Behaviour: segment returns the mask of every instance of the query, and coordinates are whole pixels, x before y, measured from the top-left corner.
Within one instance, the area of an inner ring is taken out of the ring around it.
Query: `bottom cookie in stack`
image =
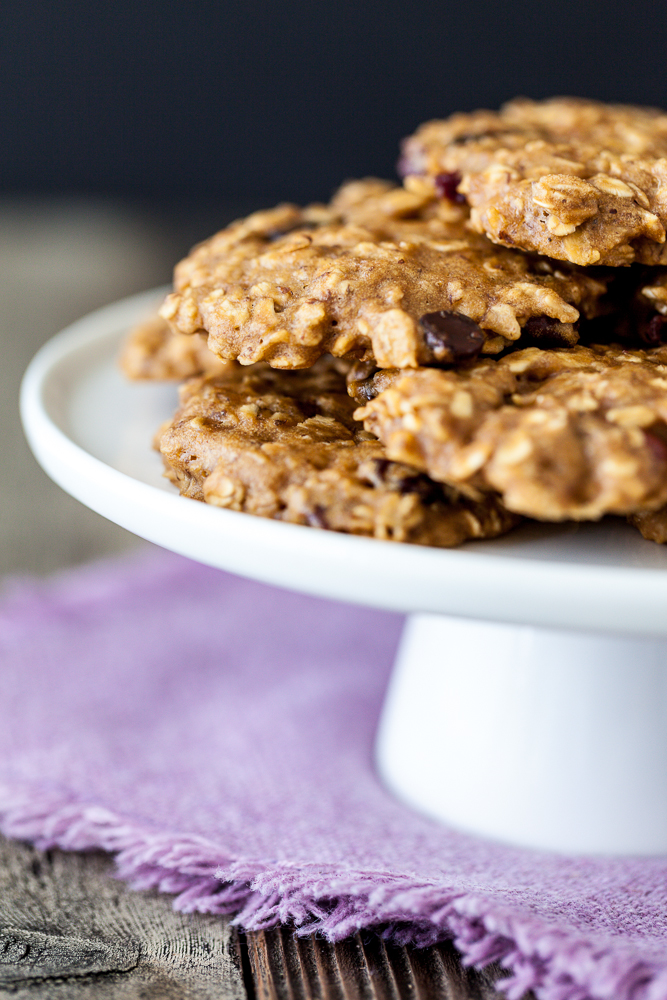
[[[181,405],[174,418],[160,430],[156,443],[165,463],[166,473],[184,495],[222,507],[290,522],[390,540],[442,547],[454,546],[473,538],[493,538],[509,530],[520,520],[491,495],[473,499],[405,464],[390,460],[382,444],[352,416],[356,405],[347,393],[346,377],[350,364],[324,357],[310,369],[285,372],[261,364],[230,367],[224,374],[192,379],[181,388]]]

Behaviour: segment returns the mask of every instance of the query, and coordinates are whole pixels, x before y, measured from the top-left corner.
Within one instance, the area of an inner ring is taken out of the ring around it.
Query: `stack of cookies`
[[[667,541],[667,204],[667,113],[572,99],[541,101],[516,100],[497,112],[481,111],[425,124],[403,144],[402,185],[371,179],[346,183],[328,205],[282,206],[239,220],[195,248],[176,268],[174,288],[156,317],[134,331],[124,349],[123,366],[130,377],[181,379],[181,406],[156,439],[168,475],[184,495],[222,507],[322,528],[441,547],[502,534],[524,517],[548,521],[595,520],[607,514],[625,515],[651,540]]]

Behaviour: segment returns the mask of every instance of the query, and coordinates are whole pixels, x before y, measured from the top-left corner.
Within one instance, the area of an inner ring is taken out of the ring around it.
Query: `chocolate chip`
[[[470,360],[477,356],[485,343],[486,335],[476,323],[467,317],[457,313],[441,310],[423,315],[420,320],[424,336],[424,342],[431,355],[431,361],[440,364],[450,364]]]
[[[465,196],[456,190],[462,179],[461,174],[458,172],[447,172],[436,175],[434,182],[438,195],[456,204],[465,204],[466,200]]]

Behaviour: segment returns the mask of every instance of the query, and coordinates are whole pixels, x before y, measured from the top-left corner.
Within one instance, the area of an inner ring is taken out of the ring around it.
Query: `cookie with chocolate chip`
[[[329,205],[301,209],[286,204],[233,224],[197,247],[176,267],[174,287],[160,313],[179,334],[208,334],[208,346],[218,357],[248,364],[264,361],[279,369],[308,368],[323,354],[375,361],[378,366],[403,368],[457,362],[477,352],[497,353],[526,333],[564,344],[576,343],[579,319],[595,317],[609,277],[497,246],[465,226],[465,213],[441,199],[426,186],[412,191],[380,181],[368,180],[346,184]]]
[[[667,222],[667,113],[654,109],[567,98],[558,98],[539,102],[520,98],[505,105],[499,112],[479,111],[425,123],[404,144],[400,168],[410,186],[428,183],[450,204],[469,203],[473,227],[496,243],[583,265],[602,264],[620,266],[636,261],[651,264],[666,262],[665,226]]]
[[[181,389],[181,405],[174,418],[158,434],[157,445],[163,457],[167,475],[183,495],[221,507],[294,523],[383,539],[437,546],[453,546],[472,538],[490,538],[505,532],[519,520],[491,496],[478,501],[462,497],[457,490],[434,482],[419,471],[388,459],[382,445],[353,419],[354,402],[346,392],[344,363],[323,359],[308,371],[278,372],[263,364],[221,376],[191,380]]]
[[[364,405],[354,415],[384,443],[389,458],[412,465],[438,481],[452,485],[474,497],[497,494],[511,511],[542,520],[596,519],[607,513],[630,514],[655,510],[667,502],[667,347],[627,351],[611,346],[575,347],[564,350],[524,349],[497,360],[478,360],[453,370],[421,369],[410,372],[383,372],[375,395],[374,379],[353,381],[350,389]]]

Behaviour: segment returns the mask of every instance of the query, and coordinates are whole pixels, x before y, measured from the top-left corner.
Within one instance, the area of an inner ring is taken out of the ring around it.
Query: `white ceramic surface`
[[[622,637],[416,614],[407,623],[385,706],[377,744],[378,767],[388,787],[412,806],[464,829],[515,844],[575,853],[658,854],[667,852],[667,639]]]
[[[504,538],[447,551],[349,536],[257,518],[182,499],[161,476],[161,462],[149,446],[156,428],[176,407],[174,386],[126,383],[114,363],[120,341],[128,327],[148,313],[162,297],[160,289],[107,307],[81,320],[49,342],[32,361],[22,386],[21,407],[26,435],[39,462],[57,483],[85,504],[138,535],[204,563],[271,583],[328,597],[418,614],[406,632],[378,743],[378,765],[388,785],[416,807],[465,829],[517,843],[568,851],[646,853],[667,851],[667,639],[667,622],[667,548],[650,543],[619,519],[584,525],[526,525]]]

